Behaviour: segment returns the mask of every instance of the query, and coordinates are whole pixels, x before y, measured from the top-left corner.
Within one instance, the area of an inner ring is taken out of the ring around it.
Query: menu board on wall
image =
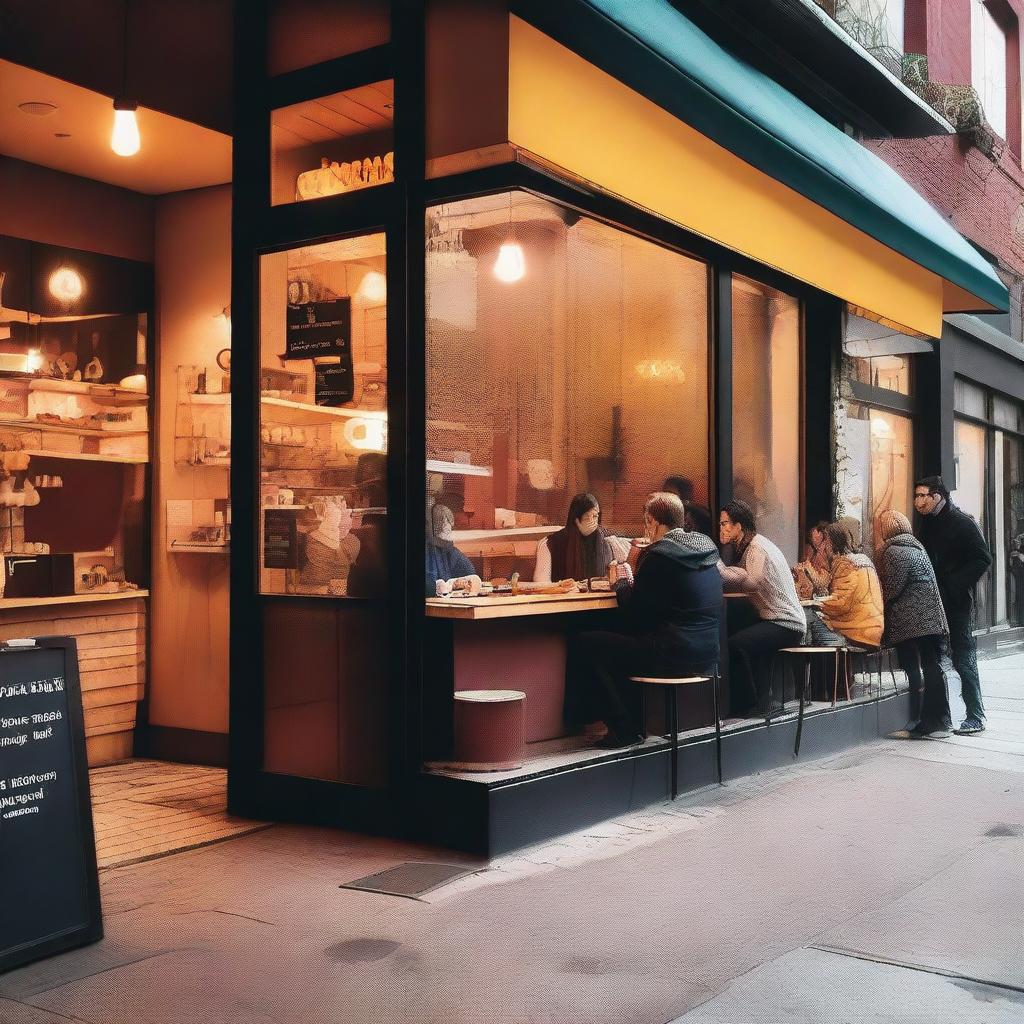
[[[265,508],[264,513],[263,561],[266,569],[298,569],[298,535],[295,513],[272,508]]]
[[[315,404],[322,406],[338,406],[351,402],[354,396],[354,383],[352,366],[350,359],[347,364],[343,362],[339,364],[332,363],[315,365]]]
[[[352,369],[351,339],[351,303],[348,297],[326,301],[291,304],[287,306],[286,334],[286,350],[282,358],[287,360],[326,357],[338,357]]]
[[[0,930],[0,972],[102,938],[102,923],[76,645],[74,638],[50,637],[0,645],[0,901],[3,907],[3,926]]]

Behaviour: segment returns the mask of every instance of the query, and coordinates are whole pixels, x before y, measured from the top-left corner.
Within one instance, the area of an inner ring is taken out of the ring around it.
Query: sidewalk
[[[981,737],[922,742],[884,741],[818,762],[803,763],[709,790],[491,863],[418,901],[337,888],[339,884],[405,861],[467,861],[446,851],[318,829],[279,826],[211,847],[103,873],[106,940],[0,977],[0,1024],[351,1024],[536,1024],[622,1024],[886,1021],[999,1024],[1024,1017],[1024,655],[987,662],[982,666],[990,729]]]

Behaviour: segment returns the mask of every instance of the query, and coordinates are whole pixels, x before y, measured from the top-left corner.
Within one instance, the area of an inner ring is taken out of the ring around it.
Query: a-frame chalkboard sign
[[[0,643],[0,972],[102,938],[102,923],[76,642],[67,636]]]

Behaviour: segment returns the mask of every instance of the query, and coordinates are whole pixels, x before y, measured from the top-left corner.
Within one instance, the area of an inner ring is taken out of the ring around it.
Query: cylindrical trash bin
[[[512,690],[461,690],[454,693],[454,760],[461,769],[472,771],[501,771],[519,767],[523,764],[524,746],[524,692]]]

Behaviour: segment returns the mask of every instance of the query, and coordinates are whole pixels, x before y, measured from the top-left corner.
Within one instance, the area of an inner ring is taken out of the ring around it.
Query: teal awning
[[[952,226],[891,167],[759,70],[728,52],[666,0],[512,0],[512,11],[751,165],[880,242],[1000,311],[1009,309],[1009,293],[991,265]]]

